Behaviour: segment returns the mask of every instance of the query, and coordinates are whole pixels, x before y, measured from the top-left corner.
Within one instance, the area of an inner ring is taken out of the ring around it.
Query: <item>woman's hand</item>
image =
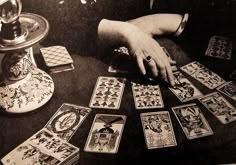
[[[146,75],[149,69],[154,79],[159,76],[170,83],[174,87],[174,78],[171,67],[171,64],[175,63],[174,61],[170,61],[165,53],[158,43],[149,35],[136,26],[128,22],[114,21],[103,19],[100,23],[98,29],[98,35],[99,39],[103,44],[108,45],[124,45],[128,47],[130,52],[136,61],[140,71],[142,75]]]
[[[167,81],[173,86],[174,86],[174,78],[171,67],[172,64],[175,64],[175,61],[170,61],[169,59],[158,42],[153,39],[153,38],[142,31],[138,28],[134,26],[131,25],[130,30],[130,32],[126,34],[127,42],[130,53],[131,53],[136,61],[140,71],[142,75],[146,75],[149,69],[153,77],[154,78],[159,77],[158,76]]]

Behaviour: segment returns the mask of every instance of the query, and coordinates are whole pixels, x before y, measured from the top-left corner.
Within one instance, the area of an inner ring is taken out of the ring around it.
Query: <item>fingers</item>
[[[140,71],[142,75],[145,75],[146,74],[146,70],[143,62],[143,58],[139,56],[136,56],[137,63]]]
[[[148,67],[149,66],[153,77],[156,78],[158,75],[158,71],[155,61],[153,59],[148,63]]]
[[[158,68],[160,72],[160,77],[163,79],[167,82],[169,82],[171,86],[174,86],[175,85],[174,80],[174,78],[171,66],[172,65],[176,64],[176,61],[170,60],[168,58],[164,52],[160,49],[157,48],[156,51],[156,55],[154,59]]]

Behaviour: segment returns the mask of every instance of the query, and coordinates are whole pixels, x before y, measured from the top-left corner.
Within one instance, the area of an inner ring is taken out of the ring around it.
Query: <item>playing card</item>
[[[232,49],[232,41],[228,38],[220,36],[212,36],[209,41],[207,49],[205,53],[206,56],[208,56],[223,59],[229,60],[231,59]]]
[[[232,81],[228,81],[230,82],[227,82],[216,89],[219,91],[232,99],[236,101],[236,82]]]
[[[76,147],[59,138],[54,134],[48,131],[47,129],[43,128],[12,151],[8,154],[1,160],[4,165],[10,165],[14,164],[19,165],[26,164],[24,165],[30,164],[28,165],[35,164],[43,164],[47,165],[58,164],[64,164],[68,161],[74,160],[74,156],[78,158],[79,150],[80,149]]]
[[[91,109],[89,108],[84,107],[72,104],[64,103],[55,113],[52,117],[44,127],[48,129],[49,131],[54,133],[59,137],[62,139],[69,141],[69,140],[73,135],[90,112],[91,112]]]
[[[177,144],[170,117],[168,111],[158,111],[160,112],[156,112],[144,113],[140,114],[142,124],[145,138],[146,144],[148,149],[160,148],[173,146],[177,146]]]
[[[226,124],[235,120],[236,118],[236,108],[231,105],[221,94],[217,92],[214,92],[200,98],[199,99],[200,102],[216,117],[221,123]]]
[[[113,109],[119,109],[122,97],[126,79],[125,78],[113,77],[108,77],[100,76],[99,78],[98,76],[97,82],[94,89],[93,94],[91,98],[90,105],[90,107],[96,108]]]
[[[59,65],[72,64],[73,62],[73,60],[65,47],[61,46],[53,46],[49,47],[41,48],[40,50],[47,66],[50,67],[54,67]]]
[[[119,145],[122,135],[122,134],[126,119],[126,116],[120,115],[119,115],[98,114],[97,114],[94,119],[92,127],[91,127],[89,135],[86,142],[84,150],[88,152],[107,153],[113,154],[118,152]]]
[[[159,108],[163,108],[164,106],[164,105],[160,89],[159,85],[157,85],[141,84],[132,82],[132,89],[135,105],[136,109],[142,109]]]
[[[213,89],[226,82],[218,75],[207,68],[198,62],[196,61],[194,61],[190,63],[181,67],[181,70],[185,72],[200,82],[207,87],[211,89]]]
[[[181,102],[185,102],[191,100],[192,100],[201,96],[202,94],[189,80],[185,78],[183,74],[180,72],[175,72],[174,74],[173,72],[175,79],[175,86],[169,88],[178,98]]]
[[[202,113],[199,108],[195,103],[191,103],[191,104],[182,105],[180,106],[172,107],[172,109],[176,117],[184,132],[186,136],[189,140],[202,137],[208,136],[213,134],[213,132]]]
[[[235,81],[236,81],[236,69],[229,75],[230,79],[231,79]]]

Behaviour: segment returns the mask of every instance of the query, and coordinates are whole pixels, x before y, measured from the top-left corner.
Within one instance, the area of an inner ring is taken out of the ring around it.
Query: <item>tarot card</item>
[[[56,112],[48,122],[45,126],[49,131],[54,133],[58,135],[57,136],[64,140],[70,141],[69,140],[74,134],[79,127],[87,116],[91,111],[91,109],[89,108],[84,107],[72,104],[64,103]]]
[[[232,41],[228,38],[220,36],[212,36],[209,41],[207,51],[206,49],[205,55],[208,56],[223,59],[229,60],[231,59],[232,49]]]
[[[227,82],[216,89],[219,91],[232,99],[236,101],[236,82],[232,81],[228,81],[230,82]]]
[[[67,160],[68,161],[72,160],[76,157],[78,157],[79,150],[80,149],[76,147],[59,138],[54,134],[50,132],[45,128],[43,128],[23,143],[17,147],[6,156],[2,159],[3,164],[20,164],[18,165],[27,164],[65,164]]]
[[[191,103],[191,104],[182,105],[180,106],[172,107],[172,109],[176,117],[184,132],[186,136],[189,140],[202,137],[208,136],[213,134],[213,132],[202,113],[199,108],[195,103]]]
[[[214,92],[200,98],[199,99],[200,102],[216,117],[221,123],[226,124],[235,120],[236,118],[236,108],[231,105],[221,94],[217,92]]]
[[[181,102],[184,102],[192,100],[201,96],[202,96],[202,93],[187,79],[184,76],[181,72],[175,72],[174,74],[173,72],[175,79],[175,84],[177,84],[173,87],[168,88],[176,95]]]
[[[94,119],[92,127],[91,127],[89,135],[86,142],[84,150],[88,152],[107,153],[113,154],[118,152],[119,145],[122,135],[126,119],[126,116],[120,115],[96,114],[95,119]]]
[[[160,112],[156,112],[144,113],[140,114],[141,119],[144,133],[146,144],[148,149],[161,148],[166,147],[177,146],[177,142],[176,141],[174,132],[169,114],[169,112],[167,111],[158,111]]]
[[[201,64],[196,61],[195,61],[181,67],[181,70],[185,72],[200,82],[207,87],[211,89],[213,89],[226,82],[218,75],[207,68]]]
[[[132,82],[132,88],[135,105],[136,109],[142,109],[159,108],[163,108],[164,106],[164,105],[160,89],[159,85],[150,85],[148,84],[146,85]]]
[[[236,81],[236,69],[229,75],[230,79],[231,79],[235,81]]]
[[[96,108],[113,109],[119,109],[122,97],[126,79],[125,78],[113,77],[109,77],[99,76],[95,87],[93,93],[90,103],[90,107]]]

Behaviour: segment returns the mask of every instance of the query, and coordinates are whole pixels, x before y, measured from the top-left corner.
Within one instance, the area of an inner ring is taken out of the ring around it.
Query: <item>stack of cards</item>
[[[88,137],[86,142],[84,150],[88,152],[104,153],[108,153],[113,154],[118,152],[118,150],[123,131],[124,126],[126,121],[126,116],[120,115],[119,115],[98,114],[97,113],[94,120]]]
[[[172,107],[172,109],[176,117],[184,132],[186,136],[189,140],[206,136],[213,135],[213,132],[202,113],[199,108],[195,103],[191,103],[191,104],[182,105],[180,106]]]
[[[208,56],[223,59],[229,60],[231,59],[232,49],[232,41],[228,38],[220,36],[212,36],[209,41],[207,51],[206,49],[205,55]]]
[[[1,160],[4,165],[25,165],[30,164],[28,165],[37,164],[51,165],[58,164],[69,165],[75,163],[79,158],[79,148],[76,147],[61,139],[56,136],[56,134],[49,132],[45,127],[21,144],[8,154]]]
[[[199,99],[200,102],[216,117],[221,123],[226,124],[235,120],[236,120],[236,108],[231,105],[222,95],[217,92],[214,92],[200,98]]]
[[[226,82],[218,75],[207,68],[198,62],[196,61],[194,61],[190,63],[181,67],[181,70],[185,72],[197,80],[210,89],[213,89]]]
[[[31,137],[8,154],[1,160],[4,165],[10,165],[17,164],[21,165],[26,164],[40,164],[51,165],[57,164],[70,165],[74,163],[80,158],[79,149],[68,142],[75,132],[79,127],[84,120],[91,111],[92,109],[72,104],[64,103],[56,112],[45,126],[45,127]]]
[[[160,89],[159,85],[146,85],[132,82],[132,89],[135,105],[136,109],[142,109],[159,108],[163,108],[164,106],[164,105]]]
[[[108,77],[100,76],[102,77],[98,77],[93,93],[90,103],[90,107],[96,108],[113,109],[119,109],[123,93],[126,79],[117,77]]]
[[[48,68],[51,73],[57,73],[59,72],[72,70],[74,69],[73,60],[68,52],[65,47],[61,46],[50,46],[52,47],[42,48],[40,50],[41,52],[44,60]]]
[[[144,135],[147,147],[149,149],[161,148],[166,147],[177,146],[177,143],[175,137],[174,131],[173,129],[171,120],[168,111],[159,111],[161,112],[156,112],[144,113],[140,114],[143,128]]]
[[[176,95],[181,102],[184,102],[192,100],[201,96],[202,94],[189,80],[185,78],[183,74],[180,72],[178,71],[173,73],[175,78],[175,84],[177,84],[173,87],[168,88]]]

